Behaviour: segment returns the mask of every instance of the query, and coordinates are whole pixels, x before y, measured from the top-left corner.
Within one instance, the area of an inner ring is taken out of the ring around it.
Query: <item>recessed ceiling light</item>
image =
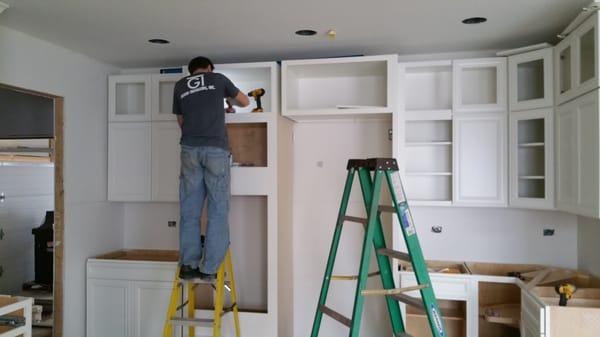
[[[314,30],[308,29],[303,29],[295,32],[296,35],[305,36],[313,36],[317,34],[318,33]]]
[[[464,24],[478,24],[483,23],[487,21],[487,18],[483,17],[473,17],[462,20],[463,25]]]
[[[148,42],[155,44],[168,44],[171,42],[165,39],[155,38],[152,39],[148,40]]]

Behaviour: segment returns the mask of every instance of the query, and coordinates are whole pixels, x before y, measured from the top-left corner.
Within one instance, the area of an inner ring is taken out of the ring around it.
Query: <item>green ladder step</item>
[[[398,169],[397,161],[393,158],[373,158],[369,159],[352,159],[348,161],[347,174],[333,237],[311,333],[311,337],[318,337],[323,314],[350,328],[349,337],[358,337],[365,297],[373,295],[384,296],[394,336],[399,337],[411,337],[406,331],[400,308],[399,302],[418,307],[426,311],[433,337],[447,337],[441,314],[431,283],[425,260],[418,240],[416,230],[404,192]],[[345,222],[361,223],[365,229],[359,270],[357,275],[343,276],[332,274],[343,227]],[[326,305],[331,280],[357,280],[352,317],[345,316]],[[406,253],[387,248],[380,213],[395,213],[398,218],[407,249]],[[397,288],[394,281],[390,259],[396,259],[411,263],[417,280],[417,285],[409,287]],[[355,176],[358,176],[367,217],[366,218],[346,215],[350,195]],[[387,184],[393,205],[379,205],[384,179]],[[366,290],[367,278],[380,275],[383,289]],[[369,266],[373,249],[379,270],[369,273]],[[403,293],[420,291],[421,299],[409,296]]]

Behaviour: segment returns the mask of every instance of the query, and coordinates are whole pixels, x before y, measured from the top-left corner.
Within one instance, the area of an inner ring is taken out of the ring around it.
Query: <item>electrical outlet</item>
[[[440,225],[435,225],[437,226],[432,226],[431,229],[432,232],[438,234],[442,233],[443,229],[444,228]]]
[[[393,140],[393,129],[388,129],[388,140],[391,141]]]
[[[176,227],[176,221],[168,221],[168,227],[172,227],[172,228]]]
[[[544,229],[543,232],[543,236],[553,236],[555,233],[555,229]]]

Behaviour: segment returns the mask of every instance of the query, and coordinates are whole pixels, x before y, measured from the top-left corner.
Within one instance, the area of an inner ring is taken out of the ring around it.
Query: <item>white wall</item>
[[[65,198],[64,295],[64,337],[85,337],[85,262],[88,257],[123,247],[122,205],[106,202],[107,170],[107,75],[117,72],[115,68],[74,52],[11,29],[0,26],[0,83],[16,86],[65,97],[64,135],[65,139],[64,170]]]
[[[21,291],[23,283],[34,280],[34,237],[31,230],[41,225],[44,221],[46,212],[54,210],[54,167],[50,164],[4,163],[0,162],[0,193],[4,193],[6,200],[0,203],[0,228],[5,233],[0,245],[0,265],[3,270],[3,274],[0,278],[0,294],[14,294]]]
[[[600,237],[600,220],[583,217],[578,217],[578,247],[579,269],[595,274],[596,276],[600,276],[600,246],[597,241]]]
[[[340,200],[346,175],[346,163],[348,159],[390,155],[392,146],[387,134],[392,122],[380,121],[336,121],[300,123],[296,124],[294,130],[294,160],[293,275],[294,293],[293,298],[294,336],[305,336],[310,333]],[[514,263],[537,263],[568,267],[577,267],[577,220],[575,216],[557,212],[494,208],[440,208],[412,207],[419,236],[426,258],[463,261],[480,261]],[[344,228],[334,274],[357,274],[363,231],[359,224],[348,223]],[[389,324],[382,299],[367,299],[361,331],[371,336],[389,335]],[[332,282],[327,304],[349,317],[351,312],[355,282],[339,282]],[[333,336],[347,334],[347,328],[328,318],[324,318],[320,336]],[[347,214],[363,216],[364,211],[356,183]],[[431,233],[431,225],[443,225],[443,234]],[[556,229],[555,235],[551,237],[542,237],[544,228]],[[379,280],[371,279],[367,285],[371,288],[381,287]],[[384,219],[384,230],[390,231],[389,219]],[[377,267],[372,262],[371,270]]]

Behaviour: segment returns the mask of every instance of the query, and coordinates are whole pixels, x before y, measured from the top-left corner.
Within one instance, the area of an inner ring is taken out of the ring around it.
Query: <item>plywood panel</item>
[[[267,123],[237,123],[235,124],[227,124],[227,131],[229,139],[229,143],[232,154],[234,165],[245,166],[250,166],[267,167]]]

